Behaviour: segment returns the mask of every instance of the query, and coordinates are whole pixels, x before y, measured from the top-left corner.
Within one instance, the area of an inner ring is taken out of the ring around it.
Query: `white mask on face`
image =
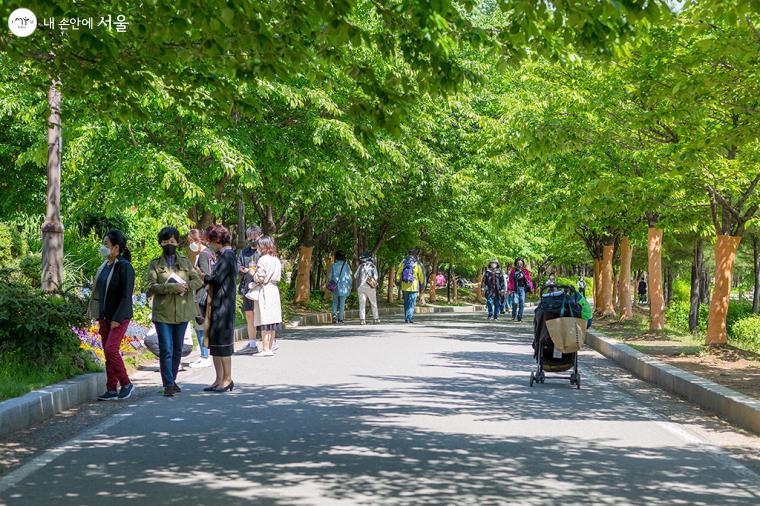
[[[193,242],[189,244],[189,249],[193,252],[198,252],[199,250],[200,249],[198,244]]]
[[[105,258],[109,257],[110,253],[111,253],[111,249],[104,245],[101,245],[99,250],[99,254],[103,257]]]

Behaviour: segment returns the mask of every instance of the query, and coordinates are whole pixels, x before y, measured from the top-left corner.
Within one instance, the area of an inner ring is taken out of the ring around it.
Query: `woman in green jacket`
[[[176,382],[181,357],[184,337],[188,323],[197,315],[197,305],[194,300],[194,292],[203,285],[193,266],[187,258],[179,255],[177,251],[180,235],[178,229],[171,227],[165,227],[158,233],[158,241],[164,251],[161,256],[151,261],[148,270],[148,294],[153,297],[152,318],[158,336],[160,369],[164,390],[164,396],[171,396],[182,391]]]

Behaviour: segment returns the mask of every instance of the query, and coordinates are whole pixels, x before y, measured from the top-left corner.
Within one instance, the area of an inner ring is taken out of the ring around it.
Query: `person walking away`
[[[400,284],[403,295],[405,314],[405,323],[409,324],[413,323],[414,311],[419,292],[424,285],[424,274],[422,269],[419,264],[417,257],[417,250],[412,249],[398,266],[396,276],[396,283]]]
[[[492,259],[484,272],[482,284],[483,292],[486,299],[488,314],[488,320],[492,319],[497,320],[501,309],[501,297],[502,293],[505,289],[504,281],[504,277],[497,259]]]
[[[512,320],[521,321],[523,317],[526,293],[533,292],[533,286],[529,272],[525,267],[525,261],[521,258],[517,258],[512,269],[509,274],[508,287],[507,286],[512,308]]]
[[[643,277],[639,280],[638,288],[639,304],[641,305],[646,304],[647,300],[647,283]]]
[[[231,246],[231,236],[227,228],[221,225],[214,225],[207,229],[206,236],[209,249],[217,254],[216,261],[212,274],[204,276],[203,280],[209,290],[208,301],[209,306],[206,313],[206,334],[204,339],[212,357],[216,373],[216,380],[203,391],[221,392],[232,391],[234,384],[232,379],[231,358],[234,351],[234,336],[236,312],[236,275],[238,271],[236,256]]]
[[[133,297],[135,273],[130,261],[131,255],[126,245],[126,238],[120,230],[112,230],[105,235],[99,250],[100,255],[104,258],[104,262],[100,265],[95,274],[94,285],[88,305],[88,316],[97,321],[106,363],[106,391],[97,398],[102,401],[129,399],[135,388],[128,376],[120,351],[120,347],[133,314]],[[121,386],[117,392],[117,385]]]
[[[183,341],[189,322],[195,318],[198,313],[197,304],[194,299],[195,291],[203,285],[197,272],[188,259],[178,254],[177,249],[180,237],[179,231],[172,227],[165,227],[158,233],[158,242],[162,249],[162,255],[152,260],[148,266],[147,281],[147,294],[153,298],[152,319],[158,338],[160,371],[164,390],[163,395],[169,397],[182,391],[176,382],[182,355]]]
[[[260,256],[246,297],[254,301],[254,314],[256,330],[261,332],[262,338],[262,349],[259,355],[264,357],[273,356],[273,344],[276,332],[282,329],[282,319],[281,298],[278,285],[282,276],[282,264],[279,258],[275,242],[273,238],[269,236],[260,237],[257,245]]]
[[[366,302],[370,301],[374,324],[380,323],[376,292],[378,284],[379,274],[371,252],[364,252],[359,259],[359,265],[355,277],[357,281],[357,289],[359,300],[359,305],[360,325],[366,325]]]
[[[206,287],[202,286],[196,290],[194,299],[198,307],[198,314],[193,323],[200,349],[200,357],[195,361],[189,364],[189,368],[204,368],[212,365],[212,361],[209,355],[209,349],[204,346],[204,322],[206,311],[206,306],[208,293]],[[203,276],[212,274],[215,257],[205,245],[201,237],[200,231],[196,229],[191,229],[188,234],[188,247],[190,254],[188,258],[193,264],[202,280]]]
[[[587,286],[584,275],[581,275],[577,283],[577,288],[579,293],[585,298],[585,291]]]
[[[343,324],[344,322],[346,297],[351,293],[353,274],[350,267],[347,263],[345,253],[339,250],[335,254],[335,261],[331,268],[328,280],[328,289],[333,293],[332,308],[332,319],[333,323]]]
[[[256,329],[254,321],[254,301],[244,296],[248,291],[248,287],[253,281],[253,275],[257,267],[257,263],[260,256],[257,247],[258,240],[262,235],[262,229],[257,225],[252,225],[246,231],[246,236],[248,243],[239,253],[237,258],[238,264],[239,280],[239,293],[243,298],[243,309],[246,319],[247,331],[249,343],[239,354],[254,354],[259,352],[256,341]]]

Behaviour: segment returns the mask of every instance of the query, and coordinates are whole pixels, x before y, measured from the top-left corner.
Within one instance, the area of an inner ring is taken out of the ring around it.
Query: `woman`
[[[239,286],[239,295],[245,296],[248,291],[248,287],[253,280],[253,276],[260,255],[257,249],[257,243],[262,234],[261,228],[256,225],[252,225],[246,231],[246,237],[250,243],[241,250],[237,257],[239,274],[240,279]],[[256,342],[256,332],[254,320],[254,301],[243,296],[243,309],[246,319],[249,344],[238,354],[254,354],[259,352]]]
[[[266,357],[274,355],[272,347],[276,332],[282,328],[282,315],[280,294],[278,284],[282,276],[282,264],[278,257],[277,249],[273,237],[265,236],[259,239],[257,247],[260,254],[253,277],[253,282],[249,285],[250,291],[246,296],[254,301],[254,315],[256,331],[260,331],[262,338],[262,350],[259,355]]]
[[[217,255],[213,273],[203,277],[204,283],[208,286],[210,307],[206,311],[207,319],[206,324],[207,332],[204,339],[212,357],[216,373],[216,380],[203,391],[221,392],[232,391],[234,384],[231,375],[231,357],[234,351],[234,336],[236,309],[236,282],[237,266],[236,257],[231,245],[231,236],[228,230],[222,225],[213,225],[207,229],[206,236],[208,248]]]
[[[88,308],[88,316],[98,321],[100,334],[106,362],[106,392],[97,398],[102,401],[129,399],[135,388],[128,376],[120,351],[120,347],[133,314],[132,298],[134,289],[135,273],[130,261],[131,257],[124,234],[118,230],[112,230],[105,235],[99,253],[105,259],[96,272],[94,286]],[[117,391],[117,385],[122,387]]]
[[[201,237],[200,231],[196,229],[191,229],[188,234],[188,245],[189,253],[188,257],[195,267],[200,276],[210,275],[213,271],[215,261],[215,257],[205,245]],[[209,350],[204,344],[204,338],[203,321],[206,311],[207,291],[205,286],[201,286],[195,293],[195,300],[198,305],[198,317],[194,323],[195,330],[200,348],[200,357],[189,365],[190,368],[203,368],[211,366],[212,362],[209,356]]]
[[[170,397],[182,391],[176,382],[181,358],[184,337],[188,324],[198,313],[197,305],[194,299],[195,291],[203,285],[198,274],[188,259],[177,253],[180,237],[179,231],[172,227],[165,227],[158,233],[158,241],[163,251],[162,255],[152,260],[148,268],[147,293],[153,297],[152,318],[158,338],[160,371],[164,389],[163,396]]]
[[[359,306],[360,324],[365,326],[366,306],[367,299],[370,302],[373,315],[373,324],[380,324],[376,292],[378,284],[379,275],[371,252],[364,252],[359,259],[359,265],[355,277],[357,281],[357,290],[359,298]]]
[[[525,264],[523,258],[517,258],[514,263],[514,267],[510,272],[507,286],[512,307],[512,320],[521,321],[523,317],[526,293],[533,292],[533,285],[530,276],[529,271],[525,268]]]
[[[332,301],[332,322],[342,324],[344,323],[346,297],[351,293],[353,275],[351,270],[346,261],[346,257],[344,252],[339,250],[335,254],[335,261],[331,268],[328,280],[328,287],[333,294]]]

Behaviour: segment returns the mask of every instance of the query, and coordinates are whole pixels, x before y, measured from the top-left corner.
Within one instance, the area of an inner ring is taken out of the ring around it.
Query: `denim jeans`
[[[173,324],[158,322],[154,322],[157,334],[159,346],[159,351],[160,371],[163,384],[165,388],[175,384],[182,355],[184,337],[188,322]]]
[[[506,304],[507,306],[507,297],[506,293],[502,293],[499,297],[499,301],[500,311],[503,315],[507,313]]]
[[[511,300],[512,308],[512,318],[517,317],[518,320],[522,320],[524,309],[526,291],[524,287],[517,287],[515,291],[512,295],[512,302]]]
[[[335,318],[336,315],[339,321],[343,321],[345,314],[345,305],[347,296],[340,296],[334,293],[332,303],[332,314]],[[338,311],[338,304],[339,306],[339,314]]]
[[[203,343],[204,339],[204,332],[203,328],[196,328],[195,330],[199,345],[201,358],[209,358],[209,348],[204,347]]]
[[[501,294],[490,294],[486,299],[489,318],[492,317],[497,320],[501,309]]]
[[[409,322],[413,320],[414,314],[414,310],[419,293],[415,291],[409,292],[404,290],[403,297],[405,313],[405,321]]]

